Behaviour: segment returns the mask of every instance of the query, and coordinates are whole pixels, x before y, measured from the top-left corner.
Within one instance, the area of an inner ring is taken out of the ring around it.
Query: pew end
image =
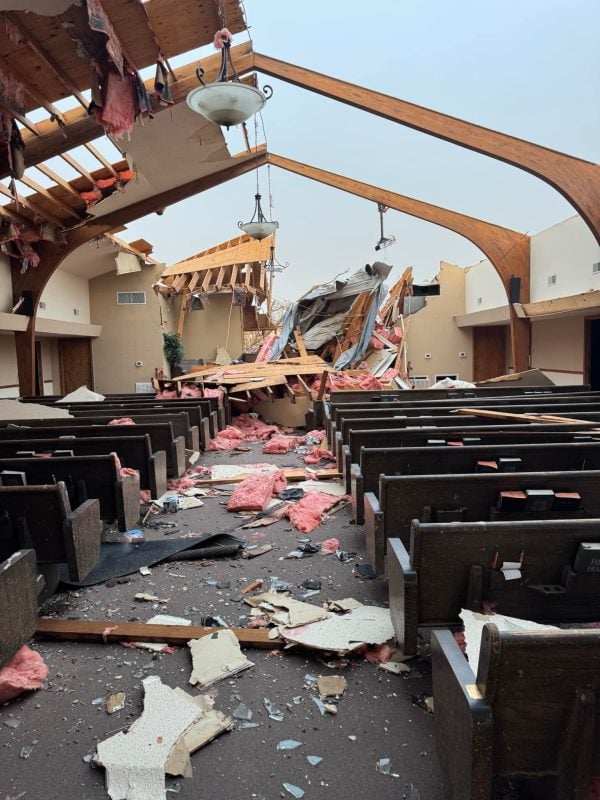
[[[364,524],[364,480],[359,465],[353,462],[350,466],[350,490],[352,511],[354,520],[356,524]]]
[[[374,493],[370,492],[365,494],[364,507],[365,512],[366,540],[366,552],[368,560],[376,574],[380,574],[384,572],[385,564],[385,540],[384,515],[378,499]]]
[[[43,584],[38,578],[35,553],[32,549],[17,551],[0,564],[0,668],[11,659],[14,655],[34,634],[36,628],[38,612],[38,595]]]
[[[389,603],[391,618],[399,648],[405,656],[413,656],[418,654],[418,576],[411,563],[409,554],[400,539],[392,538],[388,540],[388,553],[387,562],[389,581]]]

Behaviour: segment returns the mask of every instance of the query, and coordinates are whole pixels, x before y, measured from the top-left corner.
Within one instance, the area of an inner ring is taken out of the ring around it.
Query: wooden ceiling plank
[[[94,177],[75,159],[68,153],[63,153],[59,156],[76,171],[80,173],[83,177],[87,179],[93,184],[95,184]]]
[[[21,205],[35,215],[44,219],[62,228],[64,227],[64,220],[55,216],[51,213],[38,207],[35,202],[28,197],[24,197],[17,194],[16,202],[13,194],[4,184],[0,183],[0,193]]]
[[[61,187],[77,200],[80,205],[83,203],[79,194],[71,185],[71,184],[44,164],[40,163],[35,166],[35,168],[51,180],[57,185]]]
[[[46,198],[56,209],[59,214],[65,214],[70,217],[80,220],[83,218],[71,208],[63,203],[56,197],[51,194],[48,190],[27,176],[25,175],[19,180],[27,186],[32,189],[40,195]]]
[[[104,4],[103,9],[107,19],[112,27],[123,54],[129,65],[132,70],[139,72],[138,66],[136,66],[136,60],[132,56],[125,44],[122,37],[119,34],[116,26],[109,14],[106,8],[106,4]]]
[[[8,59],[0,55],[0,63],[8,73],[13,75],[16,80],[20,83],[25,91],[31,98],[34,101],[47,110],[52,118],[62,125],[65,125],[65,118],[62,112],[35,89],[19,71],[9,63]],[[36,125],[36,131],[39,135],[39,131]]]
[[[36,136],[40,135],[39,131],[35,123],[29,119],[26,115],[20,113],[16,108],[3,98],[0,98],[0,106],[6,110],[13,117],[21,123],[26,128],[32,132]]]
[[[96,149],[91,143],[87,143],[83,145],[97,161],[104,167],[109,170],[114,177],[118,179],[118,174],[111,163],[105,158],[101,152]]]
[[[165,49],[159,37],[156,32],[145,4],[142,4],[147,27],[152,37],[172,79],[175,83],[178,80],[165,54]]]
[[[35,38],[25,23],[14,12],[6,12],[6,17],[19,31],[24,38],[28,47],[43,61],[69,93],[73,95],[86,110],[89,104],[77,87],[72,81],[68,75],[48,52]]]

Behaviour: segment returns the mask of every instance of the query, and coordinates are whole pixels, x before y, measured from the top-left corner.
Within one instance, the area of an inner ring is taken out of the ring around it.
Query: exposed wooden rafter
[[[17,195],[16,202],[32,213],[35,217],[47,220],[60,228],[64,226],[63,220],[50,212],[41,208],[29,197],[25,197],[21,195]],[[12,200],[15,200],[14,195],[4,184],[0,183],[0,194],[4,195]],[[2,210],[7,211],[4,207]],[[29,224],[32,224],[30,220]]]
[[[19,180],[24,184],[50,202],[55,208],[58,215],[65,214],[78,220],[82,218],[74,209],[62,202],[48,191],[48,190],[26,175],[25,175]]]

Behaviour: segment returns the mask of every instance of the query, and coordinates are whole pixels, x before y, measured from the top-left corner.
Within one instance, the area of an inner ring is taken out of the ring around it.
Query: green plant
[[[172,369],[179,364],[180,364],[184,356],[184,349],[180,335],[176,333],[163,333],[163,350],[166,361],[167,361]]]

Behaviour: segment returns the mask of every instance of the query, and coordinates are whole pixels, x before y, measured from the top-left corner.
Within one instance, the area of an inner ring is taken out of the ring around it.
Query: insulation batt
[[[125,417],[117,418],[110,421],[108,423],[109,426],[130,426],[136,424],[133,419]]]
[[[274,434],[262,448],[262,452],[265,454],[284,454],[288,453],[297,447],[305,443],[305,437],[295,436],[288,436],[280,434]]]
[[[263,511],[273,495],[284,490],[287,484],[283,470],[277,470],[276,472],[256,474],[248,477],[234,490],[227,505],[229,511]]]
[[[324,513],[344,498],[335,497],[321,492],[310,492],[297,503],[293,505],[288,509],[287,514],[292,525],[301,532],[308,533],[317,528],[322,521]]]
[[[26,692],[41,688],[48,674],[48,668],[40,654],[24,645],[17,652],[10,661],[0,668],[0,703],[6,702]]]
[[[155,399],[160,400],[167,400],[176,399],[178,395],[176,390],[163,390],[156,393]]]
[[[314,446],[310,452],[304,458],[304,462],[307,464],[318,464],[321,460],[325,460],[335,461],[335,458],[332,453],[328,450],[317,447],[319,446]]]
[[[226,450],[234,447],[243,442],[253,442],[262,441],[268,439],[271,435],[279,432],[278,426],[274,425],[268,425],[261,421],[247,414],[242,414],[233,420],[232,425],[228,426],[225,430],[219,432],[215,438],[210,442],[207,449],[213,451]]]

